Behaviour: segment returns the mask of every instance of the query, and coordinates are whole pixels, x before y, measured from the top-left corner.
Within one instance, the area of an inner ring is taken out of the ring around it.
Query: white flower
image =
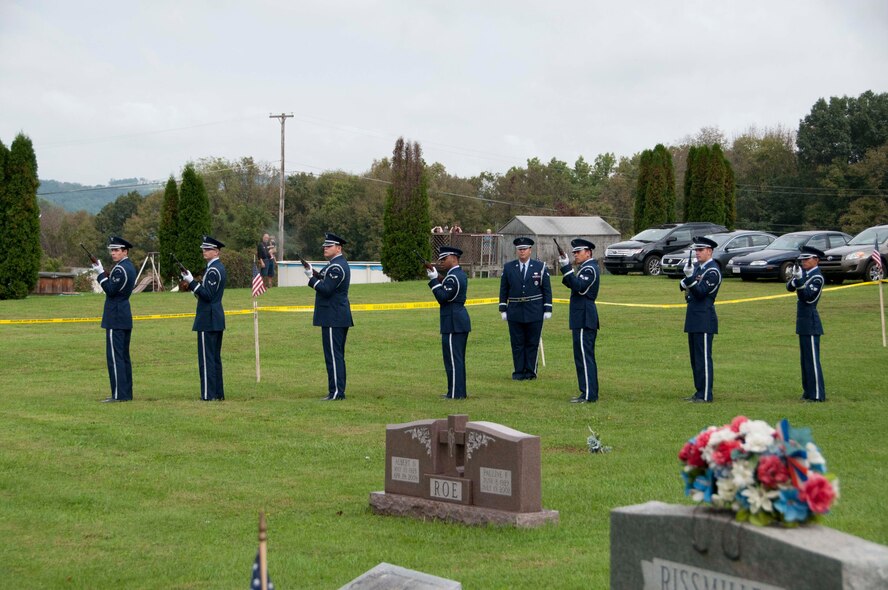
[[[714,431],[710,437],[705,448],[703,449],[702,454],[703,459],[708,463],[712,463],[712,456],[715,451],[722,442],[733,440],[737,438],[738,434],[733,431],[728,427],[724,427]]]
[[[774,443],[774,436],[775,430],[770,425],[763,421],[757,420],[749,420],[740,425],[740,433],[745,436],[745,441],[742,446],[743,450],[750,453],[760,453],[766,451],[769,446]]]
[[[740,494],[744,496],[748,499],[751,514],[755,514],[761,511],[768,512],[773,512],[773,508],[772,499],[779,497],[779,491],[775,490],[766,491],[763,487],[757,486],[745,488]]]
[[[712,495],[712,502],[714,506],[719,507],[727,508],[731,507],[734,501],[738,488],[732,479],[720,479],[722,478],[716,480],[717,493]]]
[[[754,471],[749,461],[741,459],[733,462],[732,469],[732,478],[734,485],[738,488],[748,487],[754,484]]]
[[[824,457],[822,456],[817,447],[813,442],[809,442],[806,446],[807,458],[809,465],[821,465],[824,472],[826,471],[826,466]]]

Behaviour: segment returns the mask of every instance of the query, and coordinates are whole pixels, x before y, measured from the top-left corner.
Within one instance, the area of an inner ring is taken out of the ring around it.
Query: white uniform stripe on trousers
[[[585,354],[584,345],[584,329],[580,329],[580,344],[583,361],[584,372],[585,382],[585,386],[584,399],[589,400],[589,378],[588,371]]]
[[[705,379],[704,386],[704,400],[709,401],[711,400],[712,393],[709,386],[709,373],[708,342],[708,333],[704,333],[704,375]]]
[[[207,368],[206,353],[205,336],[205,332],[200,332],[201,342],[201,351],[203,362],[203,382],[204,388],[202,392],[202,398],[207,401],[208,397],[208,391]]]
[[[333,367],[334,389],[333,396],[334,399],[338,397],[338,377],[336,367],[336,360],[334,348],[333,338],[332,327],[327,329],[329,330],[329,336],[330,354],[331,360]]]
[[[814,371],[815,397],[816,400],[820,401],[821,393],[819,387],[819,377],[817,369],[818,364],[815,345],[814,335],[810,335],[811,343],[812,364]]]
[[[453,351],[452,340],[452,332],[448,339],[449,346],[451,359],[451,369],[452,373],[451,378],[451,390],[449,394],[451,398],[455,397],[456,377],[456,373],[455,360]]]
[[[109,344],[111,352],[114,378],[114,384],[113,399],[118,399],[119,382],[117,373],[116,358],[113,341],[113,330],[109,328],[108,332]]]

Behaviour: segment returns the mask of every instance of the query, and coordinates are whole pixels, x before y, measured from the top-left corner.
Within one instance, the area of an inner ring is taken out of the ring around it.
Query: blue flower
[[[686,472],[682,471],[681,475],[684,481],[685,487],[685,496],[689,496],[693,487],[692,483],[692,479],[690,478]]]
[[[695,501],[703,501],[707,503],[711,503],[711,499],[713,492],[713,486],[714,482],[713,478],[713,474],[711,470],[707,470],[705,474],[697,476],[694,480],[692,486],[693,492],[692,496]]]
[[[809,509],[806,503],[799,498],[798,490],[794,488],[790,489],[780,490],[779,499],[773,504],[778,512],[782,513],[786,522],[804,522],[809,516]]]
[[[739,503],[742,508],[748,511],[750,510],[750,504],[748,499],[746,495],[741,492],[747,488],[739,488],[735,496],[735,500]]]

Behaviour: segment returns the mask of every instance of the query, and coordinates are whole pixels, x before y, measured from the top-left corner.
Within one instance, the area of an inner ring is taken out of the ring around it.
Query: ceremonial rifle
[[[90,260],[91,264],[96,265],[94,264],[98,264],[98,260],[96,256],[95,256],[88,250],[86,248],[83,243],[79,243],[80,247],[85,251]]]
[[[430,262],[425,259],[417,250],[412,250],[417,257],[425,269],[430,270],[436,267]],[[443,276],[439,272],[438,277],[439,282],[443,282]]]
[[[553,238],[553,242],[555,243],[560,259],[561,258],[565,257],[566,255],[562,248],[560,246],[555,238]]]
[[[319,278],[320,276],[319,272],[312,267],[299,253],[296,253],[296,256],[305,269],[312,269],[312,276],[315,278]]]
[[[175,262],[178,267],[181,274],[187,271],[186,267],[184,266],[172,252],[169,253],[171,259]],[[183,278],[179,280],[179,285],[180,291],[188,291],[190,286],[191,285]]]

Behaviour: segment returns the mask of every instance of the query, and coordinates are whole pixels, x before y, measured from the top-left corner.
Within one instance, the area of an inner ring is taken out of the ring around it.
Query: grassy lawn
[[[679,400],[693,392],[682,309],[600,305],[602,327],[596,345],[602,396],[598,405],[567,404],[577,393],[566,304],[558,304],[543,333],[546,362],[536,382],[512,382],[508,331],[494,304],[470,307],[473,327],[467,354],[469,399],[461,403],[438,399],[445,387],[436,309],[356,312],[347,347],[348,401],[319,403],[327,388],[319,331],[308,313],[261,312],[262,383],[255,383],[252,316],[230,314],[223,344],[226,402],[200,403],[195,341],[190,318],[137,321],[133,333],[134,403],[98,404],[109,393],[103,334],[97,323],[0,325],[0,580],[23,579],[34,588],[239,588],[247,586],[257,544],[257,511],[266,509],[269,525],[269,569],[277,588],[337,588],[382,561],[462,581],[465,588],[606,588],[609,580],[609,510],[654,499],[686,504],[676,455],[684,441],[708,424],[723,424],[736,415],[811,426],[831,470],[841,478],[841,497],[826,525],[888,545],[885,483],[888,479],[887,349],[881,347],[877,288],[868,285],[826,291],[818,306],[827,332],[821,343],[828,404],[802,404],[794,296],[718,306],[721,332],[715,340],[715,404],[687,404]],[[543,437],[543,506],[560,511],[561,525],[529,530],[482,528],[371,515],[367,494],[383,488],[385,425],[460,412]],[[604,276],[600,302],[662,304],[683,303],[676,280],[638,276]],[[102,294],[0,302],[0,319],[101,316]],[[424,282],[352,286],[352,304],[434,300]],[[134,314],[193,313],[194,298],[185,294],[147,293],[132,296]],[[731,281],[722,284],[720,301],[784,294],[782,283]],[[277,289],[260,297],[262,306],[311,305],[314,297],[308,288]],[[608,455],[589,455],[584,448],[589,425],[615,450]],[[472,279],[469,298],[497,297],[498,279]],[[230,311],[251,307],[249,289],[226,291],[224,306]],[[567,298],[568,290],[553,280],[556,297]]]

